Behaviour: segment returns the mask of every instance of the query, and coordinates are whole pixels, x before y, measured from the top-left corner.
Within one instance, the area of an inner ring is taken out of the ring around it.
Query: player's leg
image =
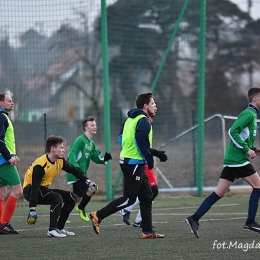
[[[63,204],[59,218],[58,217],[57,227],[61,232],[62,233],[66,235],[75,235],[75,233],[73,232],[68,231],[64,229],[65,225],[66,222],[69,216],[69,215],[75,206],[77,200],[77,196],[75,193],[58,189],[51,190],[59,194],[60,194],[63,200]]]
[[[1,225],[1,221],[4,208],[4,200],[7,194],[7,186],[0,186],[0,223]],[[1,183],[0,181],[0,185],[3,185],[2,181]]]
[[[143,231],[152,231],[152,199],[153,197],[151,189],[147,176],[145,175],[142,182],[138,196],[139,196],[140,204],[140,209],[142,218],[143,226]]]
[[[209,211],[212,206],[213,205],[220,199],[225,196],[226,193],[230,186],[231,186],[232,182],[228,180],[219,178],[219,182],[218,185],[215,191],[216,192],[211,193],[203,202],[201,205],[194,214],[193,216],[192,214],[192,218],[197,221]]]
[[[136,200],[136,198],[138,195],[144,173],[143,170],[143,165],[129,165],[121,164],[120,166],[122,171],[124,175],[124,189],[123,196],[111,202],[101,209],[90,213],[90,218],[91,218],[94,231],[98,234],[100,233],[99,226],[102,220],[103,219],[120,210],[128,206],[133,204]]]
[[[139,210],[136,216],[135,220],[133,224],[133,227],[142,227],[142,219],[140,210]],[[158,187],[156,184],[155,186],[151,186],[151,187],[153,198],[152,200],[154,201],[154,200],[157,196],[159,192]],[[149,181],[151,185],[150,178],[149,180]],[[152,226],[153,228],[155,227],[153,226]]]
[[[89,221],[89,219],[85,211],[85,208],[91,199],[91,198],[94,194],[87,184],[79,180],[78,182],[73,183],[73,190],[74,192],[77,196],[82,198],[79,204],[76,208],[76,210],[79,214],[80,218],[84,221]]]
[[[50,222],[49,229],[47,233],[48,238],[49,237],[57,237],[61,238],[66,236],[65,234],[61,233],[57,227],[57,222],[59,217],[61,213],[61,209],[63,204],[63,200],[62,196],[58,193],[45,187],[41,186],[38,195],[38,204],[43,205],[50,205]],[[30,191],[31,187],[29,187],[26,192],[25,192],[28,198],[28,194]]]
[[[130,219],[129,221],[130,216],[130,212],[133,210],[136,205],[140,205],[138,204],[140,203],[138,198],[137,196],[135,203],[123,209],[122,209],[119,211],[123,221],[124,222],[128,225],[130,225]]]
[[[15,234],[19,234],[19,232],[17,231],[10,225],[11,219],[16,209],[17,204],[19,199],[22,194],[22,189],[21,182],[16,166],[10,166],[9,164],[5,164],[1,166],[1,170],[3,170],[5,174],[4,173],[5,176],[3,177],[1,182],[6,186],[10,186],[11,190],[11,192],[8,198],[7,198],[2,216],[0,229],[2,233]]]
[[[152,200],[154,201],[159,192],[157,184],[157,180],[155,174],[154,169],[149,169],[147,164],[145,165],[144,166],[144,170],[147,177],[150,185],[151,187],[153,198]],[[133,227],[142,227],[142,219],[140,209],[138,213],[133,224]]]
[[[139,192],[138,196],[140,201],[140,208],[142,220],[142,234],[141,238],[143,239],[158,238],[164,238],[164,234],[158,234],[153,230],[152,221],[152,202],[153,196],[152,192],[148,178],[146,174],[144,174],[144,176]]]
[[[0,228],[1,226],[1,222],[4,209],[4,200],[7,194],[7,186],[0,186]],[[0,229],[0,234],[3,234],[2,229]],[[1,181],[0,184],[0,185],[4,185]]]
[[[251,185],[253,189],[250,196],[249,203],[247,220],[245,226],[244,224],[244,229],[248,231],[251,230],[260,233],[260,226],[255,220],[256,214],[257,214],[259,198],[260,196],[260,180],[259,176],[257,172],[255,172],[255,173],[249,176],[243,178],[247,183]]]
[[[186,218],[186,222],[190,227],[192,233],[198,238],[199,238],[198,230],[200,218],[204,216],[216,202],[224,196],[228,190],[235,178],[235,176],[234,169],[230,167],[225,167],[222,171],[220,177],[217,188],[216,188],[215,192],[211,193],[202,203],[197,210],[193,215]]]

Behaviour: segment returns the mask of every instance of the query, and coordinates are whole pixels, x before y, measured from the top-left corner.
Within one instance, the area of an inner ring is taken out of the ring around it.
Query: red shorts
[[[151,187],[156,186],[157,186],[157,182],[156,177],[154,171],[154,169],[150,169],[149,171],[148,166],[149,165],[144,165],[144,169],[149,181]]]

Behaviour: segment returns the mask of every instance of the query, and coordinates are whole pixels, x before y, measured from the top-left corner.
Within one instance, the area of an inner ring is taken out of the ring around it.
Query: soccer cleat
[[[127,223],[125,224],[130,225],[129,216],[130,218],[130,211],[128,211],[124,209],[120,210],[120,213],[124,223]]]
[[[190,216],[186,218],[186,222],[190,227],[192,233],[198,238],[199,238],[198,230],[199,226],[199,223],[194,220],[193,220],[191,216]]]
[[[76,210],[79,214],[80,218],[84,221],[88,222],[89,220],[89,219],[85,212],[85,209],[82,210],[77,207],[76,206]]]
[[[148,234],[144,234],[143,232],[141,238],[143,239],[158,238],[164,238],[164,235],[162,234],[158,234],[153,231],[154,232],[152,232]]]
[[[139,223],[135,222],[133,223],[133,227],[137,227],[142,228],[142,221],[138,222]]]
[[[96,211],[93,212],[92,213],[91,211],[90,216],[92,223],[93,228],[96,234],[99,234],[100,233],[99,224],[101,223],[101,219],[98,218],[96,214]]]
[[[58,229],[56,229],[52,230],[50,232],[50,229],[47,233],[47,236],[50,237],[57,237],[62,238],[63,237],[67,237],[67,235],[63,233]]]
[[[252,231],[260,233],[260,227],[259,223],[255,222],[254,222],[250,224],[245,223],[247,224],[244,225],[244,230],[247,231],[253,230]]]
[[[73,236],[76,234],[74,232],[68,231],[64,229],[62,229],[61,228],[60,233],[67,235],[65,236]]]
[[[19,234],[19,232],[14,229],[9,223],[5,223],[7,224],[0,224],[0,233],[3,234]]]

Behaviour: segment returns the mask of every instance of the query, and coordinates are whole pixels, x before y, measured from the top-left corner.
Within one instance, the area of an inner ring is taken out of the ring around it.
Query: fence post
[[[106,152],[110,152],[110,146],[111,148],[110,139],[111,139],[110,132],[110,96],[109,81],[108,58],[108,54],[107,27],[107,21],[106,4],[106,0],[101,0],[101,9],[102,31],[102,55],[103,77],[103,82],[104,104],[104,117],[105,139],[105,146]],[[106,168],[106,193],[107,199],[108,201],[112,200],[112,187],[111,166],[111,162],[108,161]]]
[[[198,154],[198,181],[197,185],[198,189],[197,195],[202,197],[203,193],[204,177],[203,171],[204,165],[204,109],[205,103],[204,105],[205,89],[205,46],[206,16],[206,0],[201,0],[200,3],[200,37],[199,56],[199,78],[198,101],[198,147],[199,145]]]

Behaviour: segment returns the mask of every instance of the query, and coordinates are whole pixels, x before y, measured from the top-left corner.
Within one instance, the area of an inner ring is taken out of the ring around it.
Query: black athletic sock
[[[85,194],[84,195],[79,205],[78,204],[78,208],[81,210],[84,210],[86,206],[89,202],[91,199],[91,197]]]
[[[198,222],[201,217],[210,209],[212,205],[216,203],[220,198],[214,191],[213,193],[208,196],[202,203],[195,213],[191,216],[193,220],[197,221]]]
[[[260,189],[256,188],[255,187],[252,191],[249,201],[249,205],[248,212],[247,222],[245,223],[249,224],[253,223],[255,221],[255,217],[257,212],[259,199],[260,195]]]

